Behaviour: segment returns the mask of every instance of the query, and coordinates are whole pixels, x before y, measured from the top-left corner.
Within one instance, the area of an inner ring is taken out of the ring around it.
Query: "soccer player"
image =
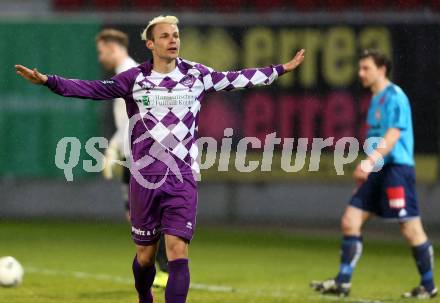
[[[96,45],[98,53],[98,59],[102,66],[108,71],[114,72],[118,74],[138,65],[128,54],[129,39],[128,35],[118,30],[109,28],[101,31],[96,37]],[[110,141],[105,153],[103,174],[106,179],[113,179],[116,171],[115,166],[120,165],[115,161],[125,157],[124,146],[127,137],[124,132],[128,132],[128,117],[126,112],[124,99],[120,98],[115,98],[113,105],[113,111],[116,130]],[[153,286],[165,288],[168,277],[168,267],[164,239],[161,235],[156,259],[159,270],[156,275]],[[130,175],[129,169],[123,165],[122,180],[122,189],[124,202],[126,213],[126,218],[130,221],[128,194]]]
[[[341,224],[343,236],[341,250],[340,270],[335,278],[321,282],[317,281],[312,282],[311,286],[316,290],[324,294],[332,294],[346,297],[350,293],[352,273],[362,253],[362,238],[361,233],[364,223],[374,214],[386,219],[391,219],[399,222],[401,232],[411,247],[421,279],[420,285],[408,293],[404,293],[402,297],[419,299],[432,298],[438,294],[433,279],[433,248],[423,228],[419,213],[415,187],[415,176],[413,151],[414,143],[411,110],[408,98],[401,88],[388,79],[391,67],[389,59],[378,51],[372,50],[366,50],[362,55],[359,61],[359,77],[363,86],[370,89],[373,95],[367,116],[367,123],[368,127],[367,138],[380,137],[380,141],[364,162],[359,164],[354,172],[354,179],[359,185],[343,215]]]
[[[138,65],[128,54],[128,50],[129,40],[127,35],[120,31],[113,29],[103,29],[96,37],[96,45],[98,53],[98,59],[102,66],[108,71],[114,72],[118,74]],[[125,101],[121,98],[116,98],[113,103],[113,112],[116,130],[110,141],[105,153],[104,166],[103,174],[106,179],[113,179],[116,173],[114,168],[117,164],[115,160],[124,159],[124,137],[124,133],[128,128],[128,118],[125,107]],[[129,218],[128,187],[130,174],[128,167],[124,167],[123,175],[122,179],[123,183],[123,193],[125,206],[128,220]]]
[[[130,119],[132,160],[129,196],[133,239],[136,245],[136,255],[133,261],[133,272],[140,303],[149,303],[153,301],[151,288],[156,272],[154,264],[158,240],[161,233],[165,234],[166,251],[168,257],[169,277],[165,292],[165,302],[170,303],[184,303],[191,283],[188,262],[188,245],[193,236],[196,225],[197,188],[193,172],[199,173],[199,167],[197,161],[198,149],[195,141],[200,107],[206,94],[217,91],[252,87],[258,85],[268,85],[284,73],[294,70],[304,59],[304,50],[300,50],[288,63],[260,68],[251,68],[238,71],[218,72],[199,63],[192,62],[178,57],[180,45],[178,19],[173,16],[159,16],[150,21],[142,34],[142,39],[146,41],[146,46],[152,53],[153,59],[121,73],[106,81],[93,81],[66,79],[53,75],[46,75],[18,64],[15,69],[19,75],[35,84],[43,84],[54,92],[63,96],[103,100],[115,98],[124,98],[128,115]]]

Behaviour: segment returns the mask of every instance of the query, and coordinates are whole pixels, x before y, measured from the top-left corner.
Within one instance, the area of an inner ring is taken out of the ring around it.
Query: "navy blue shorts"
[[[350,205],[368,212],[373,213],[385,219],[395,219],[403,221],[419,216],[419,212],[415,184],[415,171],[414,167],[406,165],[387,164],[378,172],[370,173],[367,180],[363,183],[351,198]]]

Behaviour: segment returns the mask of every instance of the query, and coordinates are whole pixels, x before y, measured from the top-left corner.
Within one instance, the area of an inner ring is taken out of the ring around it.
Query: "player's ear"
[[[386,77],[387,75],[386,71],[386,67],[384,66],[380,66],[379,69],[384,76]]]
[[[151,40],[147,40],[146,43],[146,47],[151,50],[155,49],[154,48],[154,42]]]

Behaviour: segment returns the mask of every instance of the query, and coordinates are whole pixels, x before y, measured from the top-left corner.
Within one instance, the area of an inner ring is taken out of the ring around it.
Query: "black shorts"
[[[360,187],[351,199],[350,204],[355,207],[375,214],[386,219],[396,219],[400,221],[404,221],[419,216],[418,204],[415,186],[415,170],[413,166],[392,164],[386,164],[380,171],[370,173],[367,180]]]

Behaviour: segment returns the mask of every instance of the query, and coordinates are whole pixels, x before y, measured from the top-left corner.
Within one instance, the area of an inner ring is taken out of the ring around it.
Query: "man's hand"
[[[46,83],[48,79],[49,78],[45,75],[38,72],[36,68],[32,70],[21,65],[15,65],[16,73],[25,79],[33,83],[33,84],[37,84],[41,85]]]
[[[357,166],[353,174],[353,177],[358,185],[359,185],[366,181],[369,175],[373,170],[374,166],[374,162],[372,159],[368,158],[367,159],[360,162]]]
[[[305,51],[306,50],[302,49],[301,50],[297,52],[294,58],[290,61],[284,64],[283,65],[284,70],[287,72],[293,71],[294,69],[302,63],[305,57],[304,55]]]
[[[122,179],[123,171],[123,167],[119,163],[123,158],[116,145],[115,147],[111,145],[106,149],[103,161],[104,168],[102,172],[105,179],[109,180],[113,179],[118,178]]]

